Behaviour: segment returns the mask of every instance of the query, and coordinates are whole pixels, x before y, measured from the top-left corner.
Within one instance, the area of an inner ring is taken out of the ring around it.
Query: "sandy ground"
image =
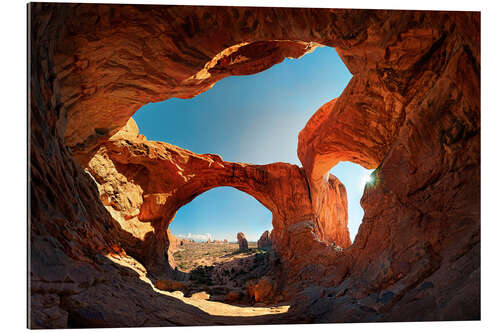
[[[259,307],[239,306],[213,301],[202,299],[198,299],[195,297],[184,297],[184,294],[180,291],[169,292],[160,290],[155,287],[150,279],[146,275],[146,269],[132,257],[124,255],[120,256],[116,255],[109,255],[106,257],[115,263],[133,270],[138,274],[141,280],[149,284],[154,291],[158,293],[176,298],[187,304],[194,306],[211,315],[222,316],[229,316],[246,317],[268,315],[285,313],[289,310],[289,305],[285,305],[265,307]],[[232,256],[230,260],[235,259]]]
[[[173,254],[174,259],[177,265],[178,269],[184,272],[189,272],[193,269],[199,266],[210,266],[250,256],[257,251],[257,246],[256,242],[249,242],[249,252],[238,253],[238,244],[230,243],[198,243],[187,243],[178,248]]]

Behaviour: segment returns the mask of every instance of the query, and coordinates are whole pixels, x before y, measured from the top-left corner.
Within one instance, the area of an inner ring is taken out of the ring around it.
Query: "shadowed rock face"
[[[357,10],[57,4],[30,4],[30,233],[30,324],[35,327],[136,326],[293,322],[323,322],[479,319],[479,312],[480,68],[479,13]],[[252,74],[266,69],[288,57],[299,57],[319,44],[335,47],[354,77],[340,97],[324,105],[300,132],[298,152],[303,168],[283,163],[258,166],[222,161],[217,155],[198,155],[168,144],[149,141],[137,134],[112,138],[141,105],[174,97],[189,98],[201,93],[225,76]],[[132,271],[107,259],[108,254],[125,258],[125,251],[152,268],[168,265],[168,224],[178,208],[214,186],[233,186],[254,196],[273,212],[273,241],[284,264],[276,273],[286,290],[285,296],[296,301],[287,315],[238,319],[212,316],[168,296],[157,294]],[[344,185],[327,173],[338,161],[352,161],[376,170],[376,184],[366,188],[362,201],[365,215],[354,244],[340,252],[333,244],[349,245]]]

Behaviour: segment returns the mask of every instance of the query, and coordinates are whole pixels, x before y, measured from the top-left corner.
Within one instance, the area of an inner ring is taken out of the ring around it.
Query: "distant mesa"
[[[212,239],[214,240],[208,240],[207,243],[218,244],[227,243],[227,240],[222,241],[220,240]]]
[[[180,246],[182,246],[186,244],[191,243],[201,242],[209,244],[225,244],[229,243],[227,239],[221,240],[214,239],[202,240],[197,240],[190,238],[181,238],[179,242]]]
[[[195,241],[191,239],[183,239],[180,241],[180,245],[182,246],[188,243],[192,243]]]
[[[257,245],[259,249],[263,249],[272,247],[272,232],[271,232],[268,230],[266,230],[261,236],[258,241],[257,244]]]
[[[237,234],[237,238],[239,246],[239,250],[247,250],[248,248],[248,242],[245,236],[242,232],[240,232]]]

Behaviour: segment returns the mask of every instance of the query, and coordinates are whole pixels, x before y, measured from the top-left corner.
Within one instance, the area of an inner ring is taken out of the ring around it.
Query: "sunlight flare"
[[[367,174],[362,177],[361,186],[363,188],[368,184],[374,184],[375,180],[375,176],[374,175],[370,173],[371,174]]]

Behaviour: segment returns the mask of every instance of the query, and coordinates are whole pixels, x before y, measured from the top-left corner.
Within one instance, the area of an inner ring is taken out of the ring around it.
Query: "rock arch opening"
[[[258,126],[248,132],[261,134],[259,126],[266,125],[268,134],[255,151],[260,153],[275,144],[276,139],[280,139],[279,130],[287,129],[291,135],[283,141],[279,141],[274,150],[252,156],[247,155],[253,147],[242,148],[237,146],[240,157],[223,153],[243,162],[266,162],[278,160],[300,164],[295,150],[300,139],[297,134],[317,107],[335,93],[340,94],[351,77],[342,61],[333,48],[321,47],[298,62],[287,62],[250,77],[234,77],[227,78],[208,91],[188,100],[172,100],[145,106],[133,116],[140,121],[138,127],[133,118],[103,146],[97,156],[107,154],[118,169],[122,169],[142,191],[142,201],[137,203],[138,214],[134,218],[141,222],[150,223],[150,237],[140,241],[141,246],[133,245],[131,251],[142,248],[139,255],[153,275],[161,276],[170,275],[183,280],[187,275],[174,273],[173,242],[178,243],[168,228],[179,209],[201,194],[215,187],[232,186],[253,196],[273,213],[273,224],[279,226],[275,233],[278,253],[293,258],[296,245],[289,233],[297,237],[304,233],[317,247],[328,250],[332,244],[336,248],[344,248],[352,244],[348,236],[345,190],[341,182],[333,176],[321,193],[323,206],[315,210],[311,197],[311,185],[300,167],[282,162],[265,165],[249,165],[223,161],[220,156],[213,154],[225,143],[234,143],[243,131],[234,125],[234,119],[253,113],[252,121],[239,121],[246,126]],[[195,137],[194,144],[211,142],[203,136],[214,124],[219,126],[215,132],[223,135],[210,147],[201,145],[198,150],[189,139]],[[185,132],[177,123],[182,122],[198,120],[197,126]],[[302,114],[293,121],[294,126],[285,120],[274,122],[266,121],[271,116],[277,119],[292,117]],[[233,121],[216,121],[220,109],[227,116],[233,116]],[[172,129],[174,133],[187,135],[176,141],[176,135],[168,137]],[[248,108],[234,112],[239,102]],[[164,104],[171,101],[174,108],[165,109]],[[236,127],[235,132],[225,135],[224,131]],[[253,141],[243,135],[243,142],[247,144]],[[244,80],[243,85],[231,80]],[[171,141],[185,147],[172,146]],[[193,149],[207,154],[195,154]],[[132,215],[128,215],[123,218],[128,221]],[[192,105],[184,110],[182,105]],[[291,182],[289,177],[298,178]],[[273,91],[272,86],[280,88]],[[294,148],[287,151],[284,147]],[[162,140],[157,142],[150,139]]]
[[[333,47],[320,46],[298,59],[288,58],[264,71],[250,75],[235,75],[223,78],[207,91],[187,99],[173,98],[157,103],[150,103],[141,107],[133,116],[140,130],[148,139],[167,142],[199,154],[218,154],[225,160],[236,162],[259,164],[283,162],[301,165],[297,156],[298,134],[317,109],[326,102],[341,94],[352,76]]]
[[[169,251],[172,257],[171,263],[175,266],[175,270],[183,273],[177,275],[175,280],[161,280],[156,283],[158,288],[170,291],[180,290],[186,297],[203,297],[211,301],[219,301],[232,304],[249,305],[277,304],[276,295],[270,295],[271,291],[258,286],[262,278],[276,269],[276,256],[273,250],[271,238],[268,232],[272,230],[272,213],[251,196],[230,187],[217,187],[202,194],[179,209],[168,229],[173,236]]]
[[[261,165],[227,162],[214,153],[214,149],[200,149],[201,154],[185,149],[171,144],[172,139],[159,137],[153,126],[139,125],[147,130],[139,135],[139,129],[133,118],[129,118],[128,124],[100,146],[98,156],[102,153],[112,155],[111,159],[118,169],[122,169],[142,190],[142,200],[138,205],[138,214],[134,216],[123,216],[126,221],[131,217],[149,224],[150,231],[145,237],[128,248],[133,254],[141,258],[149,271],[161,283],[161,277],[170,275],[177,279],[185,279],[188,275],[174,271],[173,244],[179,241],[170,233],[169,226],[179,209],[204,192],[216,187],[229,186],[252,195],[273,213],[273,225],[277,228],[274,234],[276,254],[287,262],[287,267],[295,267],[298,271],[278,277],[282,280],[293,279],[315,265],[321,265],[321,256],[335,260],[352,242],[347,225],[347,200],[345,187],[337,177],[328,174],[328,168],[344,158],[371,167],[380,162],[380,151],[365,148],[373,143],[384,146],[377,138],[367,136],[367,142],[350,141],[357,130],[350,127],[355,119],[325,122],[325,120],[346,112],[359,113],[359,108],[350,109],[345,97],[360,85],[370,87],[365,78],[357,78],[346,87],[348,94],[342,91],[346,84],[336,84],[342,96],[324,104],[310,118],[312,102],[303,107],[309,113],[299,124],[299,128],[309,119],[297,137],[298,128],[292,132],[298,157],[293,154],[292,163],[303,164],[304,168],[283,162]],[[327,142],[327,151],[318,150],[318,146],[325,148],[324,139],[315,134],[325,131],[325,124],[331,127],[333,133],[346,135],[341,142]],[[323,69],[335,67],[330,63],[332,55],[347,78],[351,78],[343,62],[332,48],[324,47],[329,64],[321,69],[322,77],[328,77]],[[169,115],[169,120],[149,122],[163,133],[170,133],[165,125],[177,123],[170,117],[173,110],[162,110],[164,115]],[[202,97],[210,96],[210,92],[217,91],[212,85],[227,74],[216,79],[207,92],[187,101],[177,101],[177,109],[186,114],[179,106]],[[306,262],[297,257],[296,253],[303,251],[304,246],[313,249],[314,255]],[[143,120],[142,115],[152,114],[151,109],[166,102],[147,105],[133,117]],[[273,113],[268,111],[275,101],[267,95],[267,108],[257,104],[252,107],[268,115]],[[257,157],[257,162],[287,160],[270,154],[274,157]],[[218,124],[213,119],[201,118],[203,126]],[[195,76],[190,79],[204,81],[212,75]],[[319,102],[331,99],[331,88],[325,85],[327,97]],[[279,123],[271,124],[271,129],[288,128]],[[271,141],[268,137],[259,147],[268,148]],[[204,104],[198,101],[198,108],[206,115],[214,116],[199,106]],[[256,162],[245,156],[234,160]],[[287,41],[277,41],[280,47],[288,47]],[[289,96],[298,91],[297,86],[292,86]],[[235,72],[231,75],[245,75],[252,72]],[[312,275],[317,277],[323,274],[316,270]],[[233,96],[222,89],[222,96]],[[236,138],[240,133],[222,138]],[[278,294],[273,286],[273,300]],[[254,76],[260,76],[273,71],[269,70]],[[274,42],[263,42],[266,48]],[[203,127],[193,133],[204,133]],[[241,94],[234,99],[241,103]],[[399,114],[389,116],[393,121]],[[251,150],[239,149],[244,154]],[[219,135],[225,126],[216,131]],[[150,140],[151,136],[162,141]],[[252,122],[242,121],[247,126]],[[184,98],[193,96],[180,94]]]
[[[194,199],[179,209],[169,226],[171,233],[179,239],[188,238],[197,241],[217,240],[221,241],[226,240],[235,243],[237,242],[237,232],[244,232],[248,241],[256,243],[265,230],[272,230],[272,213],[252,196],[231,187],[216,187],[205,192]]]
[[[347,195],[348,215],[348,226],[351,243],[353,243],[356,237],[364,215],[364,210],[361,204],[361,200],[364,193],[365,186],[373,184],[375,180],[373,174],[372,176],[373,169],[366,169],[358,164],[350,162],[340,162],[330,170],[330,173],[337,177],[345,186]]]
[[[340,95],[352,76],[334,49],[329,47],[317,47],[314,51],[305,55],[299,60],[287,60],[260,73],[248,76],[231,76],[220,81],[207,91],[187,100],[173,99],[143,106],[133,117],[141,131],[147,138],[168,142],[197,153],[220,153],[225,159],[247,163],[266,163],[278,161],[300,164],[297,154],[298,134],[316,109],[334,96]],[[318,241],[346,248],[351,242],[347,236],[346,219],[345,191],[338,180],[334,180],[323,191],[326,195],[324,213],[317,214],[311,210],[309,187],[302,171],[297,168],[302,183],[300,190],[291,188],[290,199],[299,201],[300,209],[284,207],[291,204],[287,201],[277,204],[267,195],[258,194],[256,198],[274,212],[273,220],[279,221],[279,230],[275,233],[281,244],[279,251],[293,257],[294,249],[286,245],[291,242],[288,228],[295,234],[307,233],[318,234]],[[211,187],[225,185],[224,180],[221,184],[215,184],[195,190],[183,200],[190,200]],[[171,208],[164,219],[167,224],[174,215],[182,205],[180,203]],[[252,190],[245,189],[244,180],[237,182],[240,190],[251,194]],[[204,230],[202,237],[206,237],[209,232]],[[186,237],[189,231],[179,232]],[[293,229],[288,223],[296,225]]]
[[[175,271],[169,277],[157,279],[154,285],[160,290],[183,293],[183,297],[196,298],[245,306],[278,306],[282,307],[287,305],[282,296],[278,294],[280,287],[273,283],[269,276],[279,269],[279,260],[274,251],[272,241],[272,213],[252,196],[230,187],[216,187],[201,194],[179,209],[169,226],[169,263]]]

